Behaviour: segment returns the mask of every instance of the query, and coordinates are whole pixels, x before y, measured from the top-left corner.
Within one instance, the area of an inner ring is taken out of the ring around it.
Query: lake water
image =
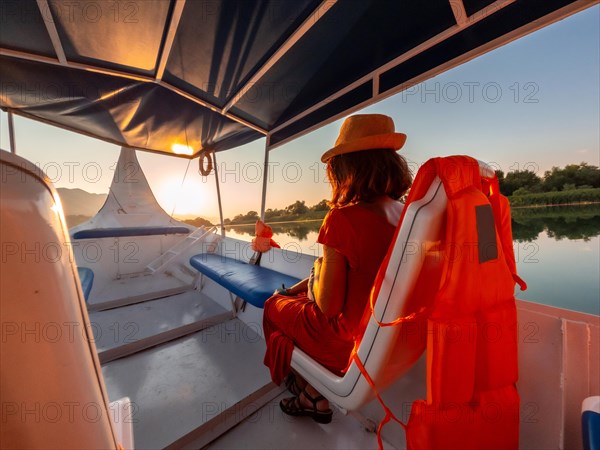
[[[513,241],[518,272],[528,285],[527,291],[521,292],[517,286],[516,294],[517,298],[597,315],[600,315],[600,204],[579,206],[517,209],[513,210]],[[293,222],[282,224],[272,224],[275,235],[273,239],[280,244],[282,248],[320,256],[320,245],[316,244],[320,221],[311,222]],[[227,228],[227,236],[249,241],[254,236],[254,225]]]

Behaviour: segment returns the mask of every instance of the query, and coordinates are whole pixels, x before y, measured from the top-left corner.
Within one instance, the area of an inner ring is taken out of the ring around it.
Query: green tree
[[[318,203],[314,205],[309,209],[312,211],[327,211],[330,209],[327,200],[323,199]]]
[[[307,213],[310,209],[306,206],[305,201],[301,201],[297,200],[296,202],[286,207],[286,211],[291,215],[298,215]]]
[[[509,172],[503,179],[503,181],[500,185],[501,194],[508,196],[512,196],[513,192],[520,188],[524,188],[531,192],[540,192],[542,180],[534,171],[524,170],[522,171],[518,170],[513,172]]]
[[[513,191],[513,196],[525,195],[531,193],[527,188],[521,187]]]
[[[544,173],[544,180],[543,185],[544,191],[548,192],[553,191],[558,191],[562,190],[565,184],[569,184],[569,180],[570,176],[565,170],[558,167],[554,166],[551,170]]]
[[[504,183],[505,183],[504,178],[504,172],[501,170],[497,170],[496,169],[495,174],[497,177],[499,184],[500,192],[504,195],[508,195],[504,192],[506,192],[506,189]]]
[[[250,211],[244,215],[243,214],[239,214],[234,217],[230,222],[231,224],[252,223],[259,219],[259,214],[255,211]]]
[[[578,187],[583,186],[590,186],[594,188],[600,187],[600,170],[597,166],[589,165],[583,161],[579,166],[578,173],[578,179],[576,184]]]
[[[600,171],[597,166],[589,165],[584,162],[577,164],[571,164],[564,167],[565,168],[554,167],[549,171],[545,171],[543,185],[544,191],[558,191],[572,189],[577,187],[586,185],[595,188],[600,187]]]
[[[189,219],[184,221],[184,222],[197,227],[203,226],[208,227],[214,226],[211,222],[206,219],[199,217],[194,218],[196,219]]]

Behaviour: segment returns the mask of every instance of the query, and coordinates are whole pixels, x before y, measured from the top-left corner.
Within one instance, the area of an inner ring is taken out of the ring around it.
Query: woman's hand
[[[292,296],[292,294],[290,294],[289,289],[282,286],[282,288],[278,289],[275,290],[273,294],[274,295]]]
[[[304,279],[293,286],[286,288],[283,284],[281,289],[276,289],[273,295],[294,296],[307,291],[308,279]]]

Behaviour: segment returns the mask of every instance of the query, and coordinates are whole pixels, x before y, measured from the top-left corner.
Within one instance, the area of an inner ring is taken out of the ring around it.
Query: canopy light
[[[171,148],[172,152],[179,155],[193,155],[194,151],[194,150],[191,146],[180,144],[173,144]]]

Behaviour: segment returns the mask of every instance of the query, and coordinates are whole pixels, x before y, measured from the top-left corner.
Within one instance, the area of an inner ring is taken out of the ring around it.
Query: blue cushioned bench
[[[150,226],[148,227],[130,227],[108,228],[102,228],[82,230],[75,232],[72,237],[74,239],[87,239],[94,238],[117,237],[145,236],[158,235],[181,234],[189,234],[191,229],[181,226],[172,227],[164,226]]]
[[[94,278],[94,274],[92,270],[88,268],[82,267],[77,267],[78,273],[81,282],[81,286],[83,291],[85,300],[87,301],[92,288]]]
[[[586,450],[600,450],[600,396],[595,396],[593,397],[589,397],[584,400],[582,406],[582,427],[583,449]]]
[[[299,279],[261,266],[253,265],[220,255],[201,253],[190,258],[190,264],[200,272],[224,287],[245,301],[257,307],[262,308],[265,302],[273,293],[276,289],[281,288],[283,283],[287,288],[300,281]]]

